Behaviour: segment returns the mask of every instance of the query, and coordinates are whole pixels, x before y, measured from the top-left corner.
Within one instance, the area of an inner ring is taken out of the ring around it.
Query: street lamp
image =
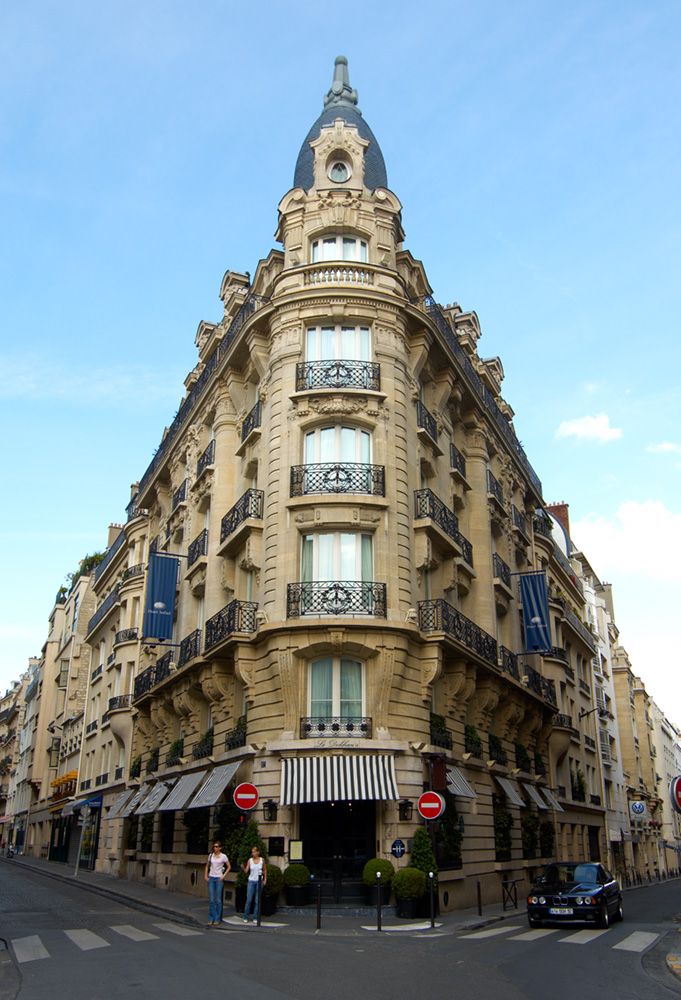
[[[269,799],[264,801],[263,806],[263,812],[264,820],[268,822],[275,822],[277,819],[278,806],[277,802],[271,799]]]
[[[413,812],[413,801],[406,799],[402,799],[398,805],[398,812],[400,821],[408,822],[412,820]]]

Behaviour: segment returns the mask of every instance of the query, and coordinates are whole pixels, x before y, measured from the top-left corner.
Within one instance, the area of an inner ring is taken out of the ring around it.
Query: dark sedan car
[[[534,928],[553,922],[579,922],[590,923],[601,928],[607,928],[612,920],[623,920],[622,893],[619,883],[603,865],[595,862],[584,863],[558,862],[547,866],[542,877],[537,879],[527,898],[527,909],[529,925]]]

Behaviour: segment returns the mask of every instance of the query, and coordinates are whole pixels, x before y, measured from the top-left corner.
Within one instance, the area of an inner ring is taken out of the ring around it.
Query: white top
[[[224,867],[228,862],[227,856],[223,853],[216,855],[212,852],[209,858],[209,878],[222,877],[224,873]]]
[[[262,857],[257,863],[251,857],[248,862],[249,870],[248,881],[253,882],[257,882],[261,876],[263,871],[263,861]]]

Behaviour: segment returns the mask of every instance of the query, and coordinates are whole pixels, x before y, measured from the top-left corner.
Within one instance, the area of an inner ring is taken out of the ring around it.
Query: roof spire
[[[335,60],[334,75],[331,87],[324,98],[324,107],[343,105],[356,108],[358,101],[357,91],[351,88],[349,81],[348,62],[346,56],[338,55]],[[357,107],[357,112],[361,113]]]

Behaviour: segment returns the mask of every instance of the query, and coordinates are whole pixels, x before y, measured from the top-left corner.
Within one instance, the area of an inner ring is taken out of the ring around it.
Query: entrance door
[[[363,898],[362,871],[367,860],[375,856],[375,803],[371,801],[352,801],[300,805],[300,835],[303,842],[304,859],[311,872],[321,883],[323,896],[336,902],[355,902]]]

